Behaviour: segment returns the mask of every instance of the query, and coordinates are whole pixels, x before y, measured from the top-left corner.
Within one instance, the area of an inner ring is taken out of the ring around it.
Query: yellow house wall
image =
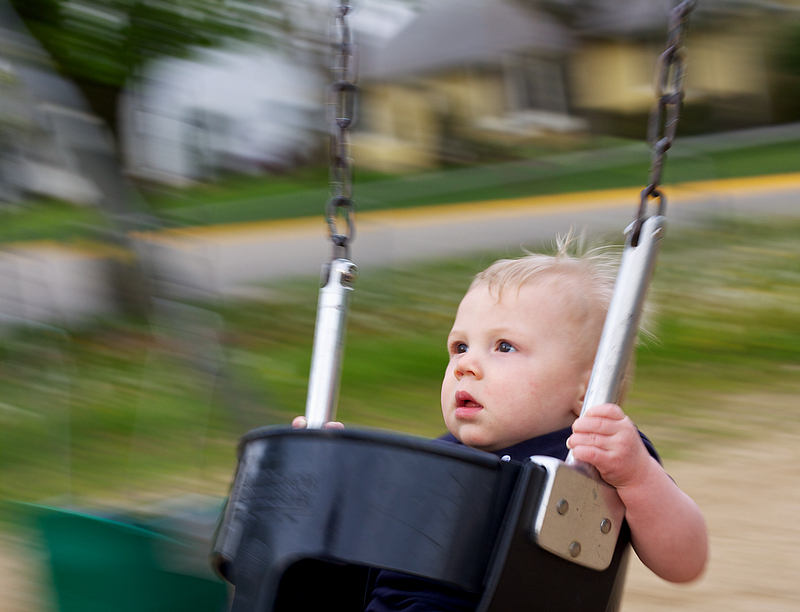
[[[412,83],[390,84],[371,84],[361,92],[361,127],[353,134],[351,152],[357,166],[388,172],[433,168],[438,162],[438,147],[442,129],[441,120],[443,115],[450,115],[456,125],[468,127],[481,117],[502,115],[506,107],[501,75],[478,71],[460,70]]]
[[[712,33],[691,41],[688,51],[689,55],[687,77],[687,94],[712,95],[722,97],[741,95],[764,96],[768,90],[767,75],[768,71],[761,37],[732,34]]]
[[[648,49],[642,45],[624,42],[613,42],[599,41],[587,43],[574,53],[570,66],[570,83],[573,104],[579,108],[625,112],[636,112],[648,109],[652,103],[653,97],[652,88],[654,67],[657,57],[657,52]]]
[[[571,86],[574,104],[579,108],[627,113],[647,111],[653,103],[655,74],[658,57],[664,48],[640,43],[596,41],[587,44],[575,53],[571,66]],[[767,89],[765,60],[759,37],[742,33],[725,33],[703,32],[687,39],[687,100],[700,99],[711,96],[722,97],[745,95],[763,96]]]
[[[498,74],[485,71],[459,70],[424,80],[426,87],[440,96],[440,100],[446,101],[447,110],[459,124],[468,125],[480,118],[488,116],[498,117],[502,115],[506,108],[505,92],[502,77]]]
[[[436,152],[439,135],[439,130],[434,111],[425,92],[418,87],[393,84],[376,84],[363,89],[361,99],[361,124],[352,136],[351,153],[357,166],[388,172],[429,168],[436,164]]]

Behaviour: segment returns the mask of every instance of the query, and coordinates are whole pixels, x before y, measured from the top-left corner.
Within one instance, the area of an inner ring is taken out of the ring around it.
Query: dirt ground
[[[791,427],[784,431],[746,442],[726,446],[718,445],[686,461],[668,462],[667,469],[679,485],[696,500],[703,510],[709,526],[711,554],[705,575],[698,582],[685,586],[677,586],[661,581],[636,561],[631,564],[623,609],[629,611],[652,612],[681,610],[685,612],[714,610],[779,612],[800,610],[800,430]]]
[[[783,431],[729,444],[720,443],[687,459],[667,462],[666,467],[677,483],[698,502],[704,511],[709,525],[711,542],[711,557],[705,576],[691,585],[673,585],[656,578],[633,557],[623,607],[625,612],[698,611],[723,610],[727,612],[787,612],[800,610],[800,437],[800,427],[788,426]],[[52,612],[46,578],[40,570],[43,560],[31,555],[18,539],[5,538],[0,553],[0,612]]]

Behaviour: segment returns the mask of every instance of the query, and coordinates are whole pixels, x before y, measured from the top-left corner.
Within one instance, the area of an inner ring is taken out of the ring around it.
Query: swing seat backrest
[[[265,428],[248,433],[240,443],[238,471],[214,542],[213,559],[220,574],[235,587],[231,612],[317,611],[335,604],[336,609],[362,612],[376,568],[415,575],[482,595],[478,611],[534,610],[608,612],[618,607],[628,546],[627,529],[619,539],[611,566],[602,572],[580,566],[537,547],[532,538],[531,527],[545,477],[544,469],[534,463],[503,462],[493,455],[449,444],[375,432],[271,429]]]

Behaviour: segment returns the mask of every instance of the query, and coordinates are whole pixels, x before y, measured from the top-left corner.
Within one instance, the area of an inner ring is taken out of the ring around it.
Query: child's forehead
[[[584,294],[583,280],[576,271],[556,270],[549,270],[517,282],[503,282],[496,279],[482,280],[473,285],[467,293],[477,290],[486,292],[499,302],[508,297],[517,298],[523,291],[527,293],[536,292],[539,299],[550,299],[558,301],[564,298],[575,299],[581,298]]]
[[[500,285],[485,281],[474,284],[467,293],[459,306],[458,315],[472,317],[485,315],[490,317],[501,316],[507,322],[515,321],[517,316],[526,319],[530,316],[537,316],[537,313],[528,312],[534,303],[539,316],[545,312],[563,325],[601,326],[604,312],[602,305],[591,299],[579,275],[560,272],[548,272],[520,283]],[[483,323],[474,321],[470,324],[482,325]],[[494,306],[501,307],[497,311]]]

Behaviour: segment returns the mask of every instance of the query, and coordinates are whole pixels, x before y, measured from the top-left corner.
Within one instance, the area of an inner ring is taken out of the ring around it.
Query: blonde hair
[[[519,289],[529,284],[551,277],[569,278],[579,282],[577,286],[568,287],[577,294],[570,296],[581,301],[584,308],[596,307],[605,315],[609,306],[616,278],[617,263],[608,249],[597,248],[585,251],[583,242],[571,233],[556,238],[556,252],[552,254],[529,253],[518,259],[500,259],[475,276],[469,288],[471,290],[480,285],[486,285],[490,291],[496,291],[499,298],[509,289]]]

